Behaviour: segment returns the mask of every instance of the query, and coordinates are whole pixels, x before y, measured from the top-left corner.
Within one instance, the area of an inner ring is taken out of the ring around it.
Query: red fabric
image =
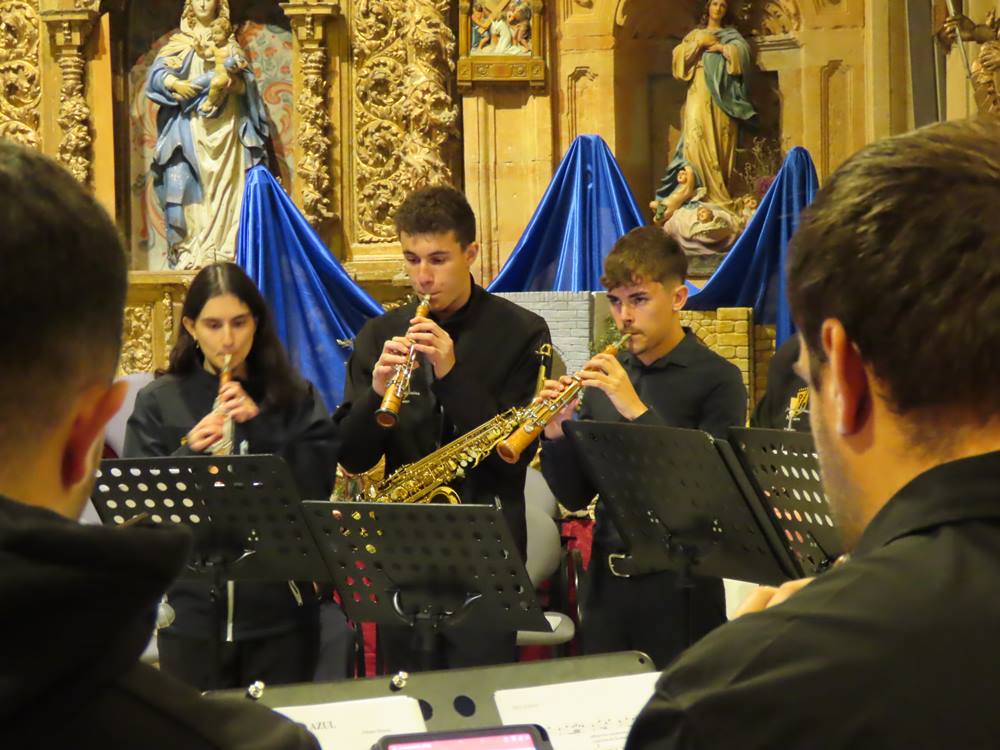
[[[585,571],[589,566],[593,536],[594,521],[590,520],[570,519],[562,521],[561,534],[566,541],[565,545],[568,550],[579,550],[582,558]]]

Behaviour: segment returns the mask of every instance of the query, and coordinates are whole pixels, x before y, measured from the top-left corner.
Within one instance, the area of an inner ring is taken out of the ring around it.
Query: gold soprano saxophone
[[[549,421],[565,407],[578,393],[582,387],[582,378],[577,374],[572,376],[573,381],[554,399],[538,399],[526,408],[520,410],[525,416],[507,438],[497,442],[497,454],[506,462],[512,464],[517,462],[525,449],[537,439]],[[632,335],[626,333],[619,340],[608,345],[601,351],[605,354],[616,355]]]
[[[358,499],[374,502],[405,503],[422,503],[443,502],[457,504],[461,501],[455,490],[446,486],[451,480],[464,477],[466,472],[476,466],[492,452],[499,442],[511,433],[525,418],[529,407],[514,407],[500,414],[416,462],[402,466],[382,481],[370,487],[366,494]]]
[[[417,353],[415,345],[411,342],[405,364],[397,365],[392,377],[387,385],[380,407],[375,414],[376,421],[382,428],[391,428],[396,425],[402,404],[409,394],[411,378],[415,368]],[[430,295],[423,295],[415,312],[415,317],[426,317],[430,310]]]

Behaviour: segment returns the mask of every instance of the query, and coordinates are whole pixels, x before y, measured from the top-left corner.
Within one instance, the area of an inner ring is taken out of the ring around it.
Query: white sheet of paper
[[[540,724],[548,733],[554,750],[622,750],[630,728],[636,716],[652,696],[659,671],[650,673],[497,691],[494,696],[503,724]]]
[[[371,746],[385,735],[427,731],[417,699],[403,696],[392,696],[383,698],[275,708],[274,710],[297,722],[304,724],[316,736],[323,750],[370,750]]]

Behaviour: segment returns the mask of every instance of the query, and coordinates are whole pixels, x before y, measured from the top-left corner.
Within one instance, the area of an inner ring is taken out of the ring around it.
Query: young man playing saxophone
[[[656,227],[640,227],[621,237],[607,258],[602,283],[607,287],[612,316],[619,332],[633,334],[618,357],[600,353],[587,362],[581,374],[584,389],[579,418],[700,429],[723,438],[728,427],[744,424],[747,400],[739,369],[704,346],[693,333],[681,327],[679,314],[687,299],[685,255],[675,241]],[[616,577],[609,566],[609,555],[623,552],[623,543],[598,502],[589,589],[583,611],[582,635],[585,654],[634,649],[647,653],[661,668],[688,645],[688,637],[697,638],[726,620],[723,587],[720,579],[696,578],[691,589],[679,589],[677,576],[671,571],[628,578]],[[595,494],[574,450],[563,437],[563,423],[571,417],[576,403],[572,402],[545,427],[541,461],[542,471],[556,497],[570,508],[586,506]],[[562,382],[547,380],[541,396],[553,398],[571,381],[565,377]]]
[[[387,473],[420,459],[512,406],[526,405],[533,397],[537,382],[540,349],[551,340],[544,319],[477,286],[470,272],[478,254],[475,217],[464,195],[450,187],[436,186],[417,191],[404,200],[395,217],[405,266],[416,294],[431,297],[428,317],[414,317],[415,304],[405,305],[368,322],[358,334],[348,367],[345,400],[334,417],[341,425],[343,445],[339,462],[350,472],[367,471],[385,457]],[[513,466],[492,455],[452,486],[465,503],[492,503],[498,499],[523,559],[526,543],[523,495],[527,466],[535,452],[532,448]],[[401,406],[395,427],[387,429],[378,424],[375,416],[395,369],[406,361],[411,344],[419,354],[408,400]],[[513,635],[502,644],[481,643],[460,633],[447,645],[446,666],[467,666],[511,659],[514,654]],[[396,638],[384,652],[391,668],[414,667],[407,649]]]

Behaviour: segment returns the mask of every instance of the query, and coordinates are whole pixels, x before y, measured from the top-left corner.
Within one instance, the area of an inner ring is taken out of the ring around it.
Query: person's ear
[[[81,393],[73,406],[73,418],[63,451],[61,471],[62,484],[66,488],[72,487],[84,480],[91,469],[90,457],[95,442],[102,437],[106,424],[120,408],[128,388],[127,382],[123,380],[109,385],[95,385],[88,388]]]
[[[689,291],[687,285],[682,282],[679,286],[675,287],[672,297],[672,309],[676,312],[678,312],[684,308],[689,296]]]
[[[479,250],[479,246],[477,242],[472,242],[464,249],[463,253],[469,266],[471,267],[478,256]]]
[[[195,334],[195,321],[185,315],[182,319],[182,323],[184,327],[193,340],[197,341]]]
[[[836,319],[825,319],[821,327],[821,344],[828,363],[824,377],[825,398],[831,398],[836,429],[841,436],[853,435],[863,429],[872,412],[872,395],[871,387],[860,351],[850,339],[840,321]]]

